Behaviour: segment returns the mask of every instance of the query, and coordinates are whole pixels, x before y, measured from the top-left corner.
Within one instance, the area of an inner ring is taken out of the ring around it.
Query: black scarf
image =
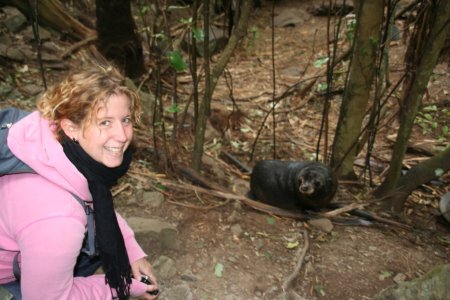
[[[120,230],[116,217],[110,188],[116,184],[118,179],[126,173],[131,162],[132,154],[130,147],[125,151],[123,161],[120,166],[113,168],[109,168],[90,157],[77,142],[73,141],[69,138],[65,137],[62,143],[64,152],[68,158],[84,176],[88,182],[89,189],[93,198],[94,216],[95,223],[96,243],[103,269],[106,275],[105,280],[110,287],[115,289],[118,300],[128,299],[131,281],[131,269],[123,237]]]

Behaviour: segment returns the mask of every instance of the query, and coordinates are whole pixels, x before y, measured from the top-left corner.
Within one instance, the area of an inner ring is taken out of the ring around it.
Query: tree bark
[[[357,151],[358,137],[360,133],[363,119],[365,115],[374,76],[374,70],[380,38],[380,30],[382,23],[384,4],[384,0],[376,0],[372,1],[364,1],[360,3],[360,10],[358,16],[356,33],[354,43],[355,43],[351,63],[349,77],[346,87],[334,140],[331,160],[331,164],[340,178],[356,178],[353,168],[353,164]]]
[[[118,0],[96,0],[97,30],[98,36],[97,43],[97,47],[100,52],[104,56],[111,61],[130,78],[136,78],[143,74],[146,69],[144,64],[142,44],[137,32],[135,23],[131,11],[130,1]]]
[[[425,19],[417,23],[422,26],[415,29],[416,37],[411,39],[408,52],[412,53],[412,58],[407,65],[410,69],[408,75],[405,85],[403,98],[400,111],[400,126],[394,146],[388,173],[381,186],[377,188],[374,192],[375,197],[383,197],[392,192],[399,185],[399,181],[403,159],[407,148],[407,143],[410,137],[415,118],[423,96],[426,90],[429,79],[437,62],[439,54],[444,45],[450,26],[450,1],[442,0],[433,2],[429,8],[429,11],[424,12]],[[404,200],[395,200],[391,204],[387,204],[392,209],[397,211],[401,208],[399,204],[403,204]]]
[[[56,0],[39,0],[38,5],[38,13],[39,25],[43,25],[51,28],[76,40],[82,40],[95,35],[95,31],[85,26],[69,14],[68,11],[60,1]],[[34,21],[34,14],[35,6],[34,8],[35,1],[21,0],[2,0],[0,6],[9,5],[17,8],[28,18],[32,21]],[[30,2],[32,6],[30,9]]]

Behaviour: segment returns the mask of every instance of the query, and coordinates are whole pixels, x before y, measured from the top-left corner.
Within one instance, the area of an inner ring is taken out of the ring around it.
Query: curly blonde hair
[[[44,93],[41,98],[37,101],[37,108],[42,113],[43,117],[51,121],[56,127],[56,131],[57,139],[61,141],[64,135],[61,125],[61,119],[68,119],[83,128],[87,124],[95,119],[99,106],[106,103],[110,96],[114,94],[124,94],[130,99],[130,110],[133,123],[139,124],[142,111],[139,98],[136,92],[125,85],[125,79],[114,67],[91,66],[80,71],[70,74],[67,78]]]

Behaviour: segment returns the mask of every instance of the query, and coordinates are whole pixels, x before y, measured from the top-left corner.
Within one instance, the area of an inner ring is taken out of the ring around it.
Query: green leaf
[[[437,106],[435,105],[430,105],[423,108],[423,110],[427,112],[437,112]]]
[[[324,288],[321,284],[318,284],[314,286],[314,289],[317,294],[322,297],[324,297],[326,294]]]
[[[393,273],[394,272],[386,271],[381,271],[380,274],[379,278],[382,280],[384,280],[384,279],[392,277]]]
[[[313,65],[315,66],[313,67],[319,68],[323,66],[329,59],[328,57],[322,57],[315,61]]]
[[[327,83],[319,83],[318,86],[317,90],[320,92],[324,91],[326,90],[328,86]]]
[[[271,225],[275,224],[275,219],[272,217],[267,217],[266,219],[267,223]]]
[[[297,241],[293,241],[295,242],[288,242],[286,246],[286,248],[291,249],[297,248],[299,246],[299,242]]]
[[[440,168],[438,168],[434,170],[435,176],[438,177],[442,176],[444,174],[444,170]]]
[[[167,38],[165,34],[161,32],[162,33],[158,33],[154,34],[155,38],[159,40],[166,40]]]
[[[182,24],[191,24],[192,22],[192,18],[186,18],[188,19],[184,18],[181,18],[180,21]]]
[[[257,38],[259,35],[259,30],[257,26],[252,26],[251,30],[252,34],[253,39],[254,38]]]
[[[201,29],[194,27],[193,26],[192,31],[193,35],[197,41],[203,41],[204,39],[204,31]]]
[[[145,15],[147,14],[149,10],[149,6],[145,5],[146,6],[142,6],[140,13],[141,11],[141,15]]]
[[[187,68],[187,64],[186,62],[179,51],[171,51],[169,52],[168,53],[168,57],[169,65],[174,69],[177,71],[183,71]]]
[[[216,277],[219,278],[221,278],[223,274],[224,269],[224,265],[220,263],[217,263],[215,266],[214,272]]]
[[[430,120],[434,119],[433,118],[433,116],[431,114],[427,113],[424,114],[425,119]]]
[[[167,112],[172,113],[177,113],[181,111],[180,107],[177,104],[173,103],[168,109],[167,107]]]

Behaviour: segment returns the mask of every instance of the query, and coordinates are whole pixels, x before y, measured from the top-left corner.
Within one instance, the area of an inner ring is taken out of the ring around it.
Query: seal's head
[[[336,192],[337,184],[336,176],[335,175],[330,168],[320,163],[312,163],[299,170],[296,178],[297,182],[297,187],[299,196],[303,201],[307,201],[307,205],[315,207],[322,207],[327,205],[331,200]]]

